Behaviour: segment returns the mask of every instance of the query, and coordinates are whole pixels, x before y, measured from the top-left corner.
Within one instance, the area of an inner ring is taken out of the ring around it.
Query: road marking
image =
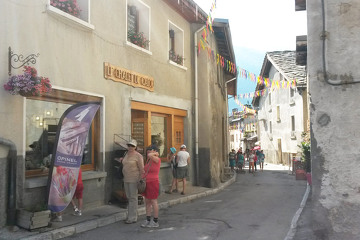
[[[207,203],[213,203],[222,202],[222,200],[213,200],[209,201],[204,201]]]

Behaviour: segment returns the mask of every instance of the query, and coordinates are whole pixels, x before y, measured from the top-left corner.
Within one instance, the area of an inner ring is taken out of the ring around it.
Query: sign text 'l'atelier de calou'
[[[121,82],[128,85],[135,87],[143,88],[149,91],[154,91],[154,79],[151,77],[140,74],[132,71],[111,65],[110,63],[104,62],[104,77],[105,79],[109,79],[117,82]]]

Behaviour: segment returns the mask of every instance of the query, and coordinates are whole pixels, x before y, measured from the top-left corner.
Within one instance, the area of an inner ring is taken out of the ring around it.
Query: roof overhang
[[[202,23],[202,24],[206,23],[208,15],[192,0],[162,0],[165,2],[185,19],[189,22],[192,23]]]
[[[215,18],[212,25],[214,32],[217,44],[218,50],[218,52],[221,56],[230,61],[236,66],[235,54],[234,52],[230,28],[229,21],[230,20],[226,19]],[[236,96],[237,94],[237,82],[235,79],[234,81],[230,81],[227,86],[227,94],[229,95]],[[228,71],[224,71],[225,75],[225,81],[227,81],[237,77],[237,73],[229,73]]]

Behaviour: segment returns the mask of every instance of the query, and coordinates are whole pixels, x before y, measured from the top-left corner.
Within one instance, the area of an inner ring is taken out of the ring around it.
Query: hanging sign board
[[[134,87],[143,88],[149,91],[154,91],[154,80],[152,77],[140,74],[133,71],[132,71],[118,67],[115,66],[105,62],[104,65],[104,78],[123,83]]]

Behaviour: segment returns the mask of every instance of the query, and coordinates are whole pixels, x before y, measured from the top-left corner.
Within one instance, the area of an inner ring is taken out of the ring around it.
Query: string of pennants
[[[207,19],[206,24],[206,28],[204,28],[201,35],[202,39],[200,38],[198,42],[198,55],[200,54],[200,50],[202,49],[207,51],[208,58],[214,61],[216,60],[216,64],[221,66],[225,70],[233,74],[237,73],[237,75],[243,78],[248,79],[252,81],[273,89],[278,88],[276,89],[283,88],[296,87],[296,80],[286,81],[272,80],[268,78],[263,78],[262,76],[258,76],[246,70],[236,66],[235,64],[218,53],[215,53],[211,48],[207,40],[210,33],[213,33],[213,29],[212,27],[213,21],[212,14],[216,7],[216,0],[213,0]],[[255,96],[263,96],[267,90],[263,90],[252,93],[244,94],[239,95],[239,98],[251,98]]]
[[[240,94],[237,96],[235,96],[235,101],[239,106],[243,108],[244,112],[256,114],[256,110],[247,107],[240,103],[238,99],[251,98],[259,96],[264,96],[266,93],[266,91],[271,91],[275,89],[286,88],[290,87],[295,88],[296,86],[296,79],[289,81],[272,80],[268,78],[264,78],[239,67],[237,67],[234,63],[220,55],[219,53],[215,53],[211,48],[207,40],[209,34],[214,32],[212,26],[214,20],[212,16],[213,12],[216,7],[216,0],[213,0],[207,19],[206,24],[206,28],[204,28],[201,35],[202,39],[200,38],[197,45],[198,55],[200,54],[200,49],[206,50],[209,59],[215,61],[216,59],[216,64],[221,66],[225,70],[243,78],[248,79],[261,85],[265,85],[265,89],[257,91],[250,93]]]

